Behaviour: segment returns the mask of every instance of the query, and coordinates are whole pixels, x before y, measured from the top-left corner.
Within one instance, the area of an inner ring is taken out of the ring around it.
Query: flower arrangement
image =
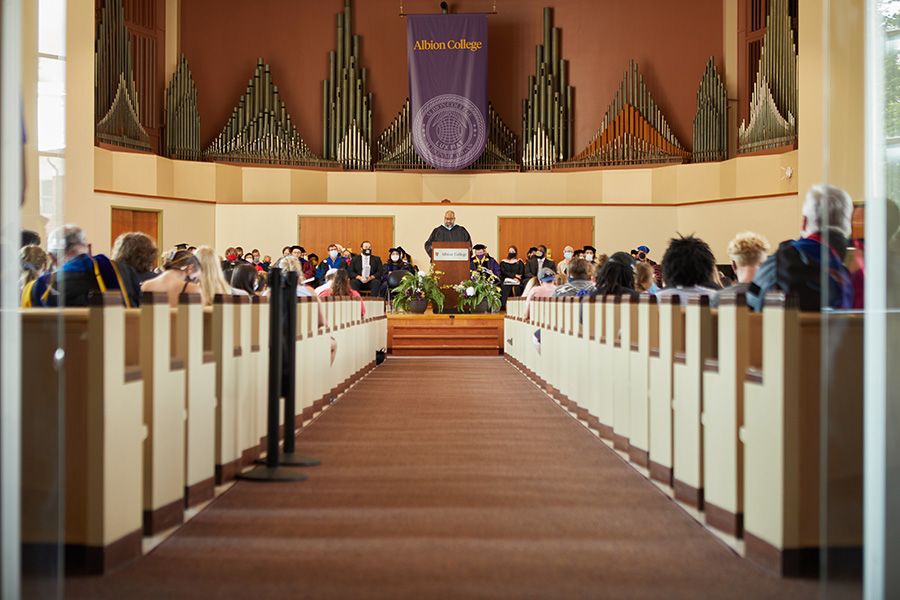
[[[495,285],[494,277],[473,270],[469,279],[452,286],[447,286],[458,292],[457,308],[461,311],[468,309],[472,312],[481,302],[486,302],[489,309],[494,313],[501,308],[501,289]]]
[[[421,271],[411,273],[404,277],[399,285],[392,290],[394,310],[410,312],[410,303],[413,299],[430,301],[435,311],[439,312],[443,309],[444,295],[440,290],[440,286],[436,277],[443,273],[434,269],[433,264],[428,273]]]

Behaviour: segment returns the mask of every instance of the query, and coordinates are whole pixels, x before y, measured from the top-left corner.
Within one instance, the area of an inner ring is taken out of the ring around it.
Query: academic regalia
[[[61,304],[65,306],[88,306],[91,294],[109,291],[117,291],[122,295],[123,303],[126,307],[134,306],[128,293],[121,291],[128,289],[117,264],[102,254],[93,257],[87,254],[81,254],[67,261],[60,270],[40,276],[31,289],[31,306],[55,307]],[[64,302],[60,302],[58,289],[60,282],[64,282],[65,294]]]
[[[480,261],[474,255],[470,263],[470,270],[475,271],[481,271],[482,267],[488,269],[495,277],[500,278],[500,267],[498,262],[492,257],[486,254]]]
[[[442,225],[435,228],[425,243],[425,249],[429,256],[432,256],[432,242],[467,242],[471,248],[471,238],[467,230],[462,225],[455,225],[449,229]]]

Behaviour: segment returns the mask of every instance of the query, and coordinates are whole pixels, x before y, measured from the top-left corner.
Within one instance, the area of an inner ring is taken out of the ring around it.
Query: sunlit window
[[[66,85],[66,0],[39,0],[38,45],[37,147],[39,156],[40,214],[52,220],[53,216],[63,214],[63,186],[65,167],[63,155],[66,146],[65,125]]]

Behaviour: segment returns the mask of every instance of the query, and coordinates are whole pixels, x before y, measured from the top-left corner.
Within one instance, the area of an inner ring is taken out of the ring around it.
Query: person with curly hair
[[[154,270],[157,266],[159,258],[159,251],[153,238],[141,232],[128,232],[119,236],[114,242],[110,258],[118,263],[123,263],[133,268],[140,283],[157,276]]]
[[[714,307],[718,306],[722,298],[729,297],[734,297],[739,293],[746,293],[759,267],[767,258],[770,247],[768,240],[764,237],[749,231],[737,234],[729,243],[727,251],[738,282],[728,288],[721,290],[711,299],[710,304]]]
[[[662,266],[663,277],[667,286],[658,292],[657,296],[677,295],[686,301],[686,297],[690,294],[698,294],[708,296],[714,295],[717,291],[707,285],[716,267],[714,256],[708,244],[703,240],[692,235],[686,236],[679,235],[679,237],[671,239],[668,247],[663,257]]]

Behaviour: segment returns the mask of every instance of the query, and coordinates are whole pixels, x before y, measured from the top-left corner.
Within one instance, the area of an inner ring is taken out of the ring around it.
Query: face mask
[[[452,229],[453,225],[449,225],[445,224],[442,226],[448,230]]]
[[[394,263],[395,262],[399,261],[400,258],[399,255],[393,254],[391,255],[391,259]]]
[[[542,258],[543,258],[543,252],[539,251],[537,252],[535,252],[534,256],[539,259]]]
[[[585,260],[589,262],[592,262],[593,260],[593,254],[585,254]]]
[[[517,254],[516,252],[509,252],[508,254],[508,258],[513,259],[511,258],[516,258]]]
[[[338,254],[338,251],[336,250],[333,250],[329,251],[329,256],[333,259],[337,258]]]
[[[476,260],[481,261],[485,258],[485,255],[481,254],[475,254]]]
[[[364,249],[363,248],[362,253],[367,256],[371,255],[372,252],[371,249]]]
[[[573,255],[573,253],[571,252],[564,252],[564,257],[567,259],[571,259]]]

